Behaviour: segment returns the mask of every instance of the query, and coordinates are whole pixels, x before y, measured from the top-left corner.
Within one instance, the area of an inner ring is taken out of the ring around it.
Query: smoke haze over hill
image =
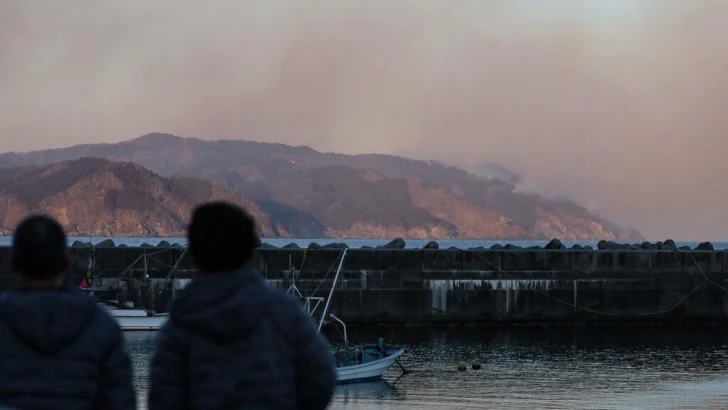
[[[379,152],[465,164],[496,162],[513,169],[541,191],[569,197],[618,221],[636,226],[650,239],[727,239],[728,190],[722,188],[728,171],[728,120],[723,107],[728,98],[728,24],[728,2],[701,0],[500,1],[372,0],[366,2],[309,0],[195,2],[184,0],[70,0],[62,2],[0,0],[0,151],[22,151],[91,142],[115,142],[156,130],[204,138],[236,138],[293,144],[346,153]]]

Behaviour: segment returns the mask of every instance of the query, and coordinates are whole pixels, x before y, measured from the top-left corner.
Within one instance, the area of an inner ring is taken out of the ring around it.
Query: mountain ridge
[[[587,239],[643,240],[639,232],[622,228],[574,203],[556,203],[539,195],[517,192],[514,183],[492,178],[485,178],[463,169],[433,161],[422,161],[392,155],[376,154],[349,155],[319,152],[309,147],[239,140],[207,140],[152,133],[129,140],[111,144],[86,144],[49,150],[0,154],[0,166],[43,165],[85,157],[96,157],[114,161],[133,162],[163,177],[190,177],[209,181],[254,203],[286,232],[298,237],[373,238],[400,236],[415,238],[462,239],[545,239],[553,237],[576,240]]]
[[[191,178],[164,178],[136,164],[128,162],[114,162],[102,159],[85,157],[80,159],[40,166],[36,165],[0,169],[0,234],[9,235],[20,220],[29,213],[50,214],[57,218],[71,236],[184,236],[188,220],[194,206],[201,202],[213,200],[231,201],[242,205],[255,217],[261,234],[268,236],[292,237],[283,227],[271,221],[268,215],[254,203],[240,196],[221,189],[208,181]]]

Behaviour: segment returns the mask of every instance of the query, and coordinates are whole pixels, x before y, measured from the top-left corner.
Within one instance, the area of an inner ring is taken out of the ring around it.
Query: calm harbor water
[[[366,341],[382,336],[389,342],[402,344],[408,349],[402,364],[412,372],[400,378],[402,372],[393,367],[381,382],[337,387],[332,409],[547,409],[728,409],[728,330],[706,329],[601,328],[601,329],[410,329],[350,330],[350,337]],[[154,346],[155,333],[129,333],[127,336],[136,374],[135,382],[143,409],[148,385],[148,366]],[[482,369],[457,372],[458,362],[482,363]]]
[[[281,247],[293,242],[304,248],[313,242],[323,245],[330,243],[346,243],[349,247],[376,246],[387,244],[390,240],[380,239],[263,239],[264,242]],[[70,237],[69,244],[77,240],[85,242],[90,242],[95,244],[107,239],[112,239],[117,245],[122,244],[129,246],[138,246],[144,243],[155,245],[164,240],[173,243],[186,244],[186,238],[146,238],[124,237]],[[453,246],[460,248],[468,248],[481,246],[487,248],[497,243],[504,244],[509,243],[524,247],[546,245],[549,241],[519,241],[497,240],[437,240],[441,248],[445,248]],[[406,239],[406,248],[421,248],[430,240],[424,240]],[[588,245],[596,248],[598,241],[562,241],[568,248],[576,243],[584,246]],[[676,241],[677,246],[689,246],[693,249],[700,242]],[[12,238],[5,236],[0,236],[0,246],[10,246]],[[728,242],[713,242],[714,249],[728,249]]]

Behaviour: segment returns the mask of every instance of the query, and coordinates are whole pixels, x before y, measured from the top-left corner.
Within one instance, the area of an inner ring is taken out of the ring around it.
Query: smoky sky
[[[728,2],[705,0],[511,0],[366,0],[237,1],[147,0],[0,0],[0,151],[22,151],[94,142],[115,142],[154,131],[207,139],[236,138],[311,146],[319,150],[350,153],[379,152],[456,163],[498,162],[523,174],[527,185],[521,189],[566,196],[619,222],[636,226],[648,239],[728,240],[728,112],[724,106],[728,99]]]

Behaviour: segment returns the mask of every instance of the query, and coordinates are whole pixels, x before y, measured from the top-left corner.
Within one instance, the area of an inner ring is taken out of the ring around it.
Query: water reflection
[[[391,401],[404,400],[405,397],[403,392],[395,387],[393,383],[385,380],[375,381],[362,383],[348,384],[337,386],[334,401],[347,408],[366,408],[379,407]]]
[[[370,341],[382,336],[389,342],[403,345],[408,349],[401,362],[411,373],[401,378],[401,370],[394,366],[381,382],[338,386],[332,408],[359,409],[387,408],[392,409],[466,408],[553,409],[559,408],[602,409],[694,409],[725,408],[728,401],[728,331],[709,329],[606,329],[520,329],[506,330],[484,329],[456,329],[422,330],[400,329],[355,330],[351,332],[357,340]],[[136,385],[143,398],[147,385],[148,362],[154,347],[154,333],[130,333],[127,338],[137,374]],[[459,372],[456,367],[458,362],[482,364],[482,369]],[[330,335],[333,342],[337,335]]]

